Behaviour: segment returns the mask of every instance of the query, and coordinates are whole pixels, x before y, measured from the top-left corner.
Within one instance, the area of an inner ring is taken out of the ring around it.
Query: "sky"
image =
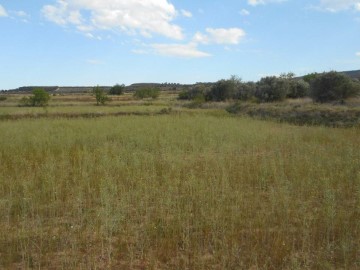
[[[235,75],[245,81],[256,81],[265,76],[276,75],[286,72],[292,72],[299,76],[313,72],[320,72],[333,70],[342,71],[360,69],[360,0],[141,0],[0,0],[0,89],[12,89],[22,86],[82,86],[128,84],[143,82],[179,83],[212,82]]]

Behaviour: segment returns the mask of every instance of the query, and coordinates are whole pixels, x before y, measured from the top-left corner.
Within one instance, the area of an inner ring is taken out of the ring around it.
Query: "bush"
[[[116,85],[111,88],[110,87],[109,94],[112,95],[122,95],[124,93],[125,89],[125,85],[123,83],[122,85],[116,84]]]
[[[8,98],[4,96],[0,96],[0,101],[4,101]]]
[[[40,107],[44,107],[47,106],[50,99],[50,94],[43,89],[39,88],[38,89],[34,89],[32,92],[32,96],[28,97],[23,97],[20,101],[19,105],[22,106]]]
[[[278,78],[274,76],[268,76],[270,77],[265,77],[260,80],[257,84],[257,88],[255,92],[255,97],[261,102],[268,102],[281,101],[285,99],[289,91],[290,86],[289,79],[283,78]]]
[[[215,101],[223,101],[234,98],[236,91],[236,84],[233,79],[227,80],[222,79],[224,80],[220,80],[213,85],[210,91],[211,92],[208,92],[206,96],[206,100]]]
[[[160,89],[158,88],[140,88],[142,89],[137,89],[134,94],[134,98],[135,97],[139,99],[149,98],[156,99],[158,97],[160,93]]]
[[[300,79],[302,80],[293,80],[290,82],[290,86],[289,91],[287,95],[287,97],[292,98],[301,98],[307,96],[309,96],[310,92],[310,84],[304,80]]]
[[[180,93],[178,97],[178,99],[185,100],[205,99],[206,91],[206,89],[204,85],[196,85],[195,87],[188,90],[185,90]]]
[[[308,74],[304,76],[303,75],[303,80],[309,83],[310,85],[311,83],[319,74],[317,73],[311,73],[309,74]]]
[[[256,89],[256,84],[253,82],[248,82],[244,83],[240,83],[237,88],[236,91],[234,98],[240,100],[245,101],[249,100],[254,97]]]
[[[317,75],[311,82],[311,96],[314,101],[324,103],[322,102],[337,101],[343,101],[344,99],[358,95],[360,90],[360,84],[354,81],[349,77],[343,74],[333,71]]]
[[[104,104],[108,101],[110,101],[110,99],[103,89],[98,86],[93,88],[93,94],[94,94],[96,99],[97,105],[106,105]]]

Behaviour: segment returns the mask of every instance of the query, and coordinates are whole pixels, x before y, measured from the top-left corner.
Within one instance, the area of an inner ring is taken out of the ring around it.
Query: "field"
[[[231,115],[224,110],[224,104],[213,105],[206,109],[185,109],[172,94],[161,95],[160,100],[133,100],[130,95],[125,95],[104,106],[94,106],[94,100],[85,96],[55,96],[48,108],[16,108],[18,96],[12,96],[0,105],[0,230],[0,269],[360,269],[360,128],[332,128],[321,126],[298,126]]]

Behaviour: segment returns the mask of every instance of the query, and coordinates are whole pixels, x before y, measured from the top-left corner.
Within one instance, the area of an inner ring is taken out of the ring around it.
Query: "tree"
[[[303,80],[309,83],[310,85],[311,83],[319,74],[315,72],[316,73],[311,73],[304,76],[303,75]]]
[[[235,98],[239,100],[246,101],[250,99],[254,96],[256,89],[256,84],[253,82],[244,82],[240,84],[239,85],[236,90],[235,97]]]
[[[311,85],[311,96],[314,101],[323,103],[324,102],[334,101],[338,100],[343,101],[344,99],[358,95],[360,91],[360,84],[344,74],[333,71],[324,73],[318,75],[312,80]]]
[[[206,89],[205,85],[201,84],[198,84],[188,90],[183,90],[183,91],[179,93],[179,95],[178,99],[183,100],[189,100],[200,99],[204,99],[205,101],[205,97],[207,89]]]
[[[97,86],[93,88],[93,94],[94,94],[96,99],[97,105],[105,105],[106,102],[110,100],[110,99],[103,89],[98,86]]]
[[[207,94],[206,98],[207,100],[216,101],[224,101],[229,99],[233,99],[236,93],[237,86],[241,83],[241,79],[235,76],[231,76],[231,78],[227,80],[222,79],[218,81],[213,85],[211,89]]]
[[[135,91],[134,96],[135,97],[139,99],[149,98],[156,99],[160,94],[160,89],[158,88],[140,88]]]
[[[115,85],[109,90],[109,94],[112,95],[122,95],[124,93],[125,89],[125,85],[123,84],[121,85],[117,84]]]
[[[260,80],[257,84],[257,88],[255,92],[255,97],[261,102],[268,102],[281,101],[285,99],[289,91],[290,86],[289,79],[285,78],[278,78],[275,76],[268,76],[270,77],[265,77]]]
[[[290,86],[289,91],[287,95],[287,97],[292,98],[301,98],[309,95],[310,91],[310,84],[304,80],[302,79],[298,80],[291,80],[290,82]]]
[[[28,97],[23,97],[20,101],[20,106],[26,106],[39,107],[43,107],[47,106],[50,99],[50,96],[48,92],[41,88],[37,88],[39,89],[34,89],[32,92],[32,96]]]

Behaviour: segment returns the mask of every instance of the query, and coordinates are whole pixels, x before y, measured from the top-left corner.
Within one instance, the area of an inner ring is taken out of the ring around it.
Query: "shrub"
[[[268,76],[270,77],[266,77],[262,78],[258,83],[257,81],[257,87],[255,93],[255,97],[261,102],[268,102],[281,101],[285,99],[289,91],[290,86],[289,79],[283,78],[278,78],[274,76]]]
[[[110,99],[103,89],[98,86],[93,88],[93,94],[94,94],[96,99],[97,105],[106,105],[104,104],[108,101],[110,101]]]
[[[244,101],[249,100],[254,96],[256,89],[256,84],[253,82],[247,82],[245,83],[240,83],[237,88],[234,97],[236,99]]]
[[[185,90],[180,93],[178,97],[178,99],[185,100],[205,99],[206,91],[206,89],[204,85],[196,85],[196,86],[188,90]]]
[[[301,98],[309,95],[310,93],[310,84],[304,80],[300,79],[302,80],[292,80],[290,83],[289,91],[287,95],[287,97],[292,98]]]
[[[122,95],[124,93],[125,89],[125,85],[123,84],[121,85],[118,84],[114,85],[111,89],[110,87],[109,94],[112,95]]]
[[[224,101],[233,98],[236,92],[236,85],[233,80],[226,80],[222,79],[224,80],[220,80],[213,85],[211,89],[207,94],[206,96],[206,100],[217,101]]]
[[[20,101],[19,105],[22,106],[40,107],[44,107],[47,106],[50,99],[50,94],[43,89],[39,88],[38,89],[34,89],[32,92],[32,96],[28,97],[23,97]]]
[[[160,92],[160,89],[158,88],[140,88],[135,91],[134,96],[135,97],[139,99],[150,98],[155,99],[159,96]]]
[[[0,96],[0,101],[4,101],[8,98],[4,96]]]
[[[310,85],[311,83],[319,74],[317,73],[311,73],[309,74],[308,74],[304,76],[303,75],[303,80],[309,83]]]
[[[314,101],[323,103],[324,102],[334,101],[339,100],[343,101],[344,99],[358,95],[360,90],[360,84],[354,81],[349,77],[343,74],[333,71],[329,72],[317,75],[311,82],[311,96]]]

